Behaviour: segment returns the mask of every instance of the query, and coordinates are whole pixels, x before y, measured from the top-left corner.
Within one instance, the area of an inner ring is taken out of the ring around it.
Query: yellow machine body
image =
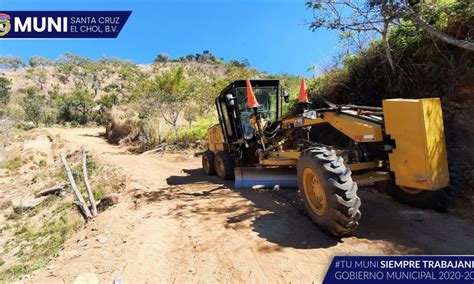
[[[220,151],[224,151],[227,150],[227,149],[224,138],[221,128],[219,124],[217,124],[212,126],[208,129],[207,134],[208,149],[213,152],[216,153]]]
[[[439,98],[428,98],[424,99],[392,99],[383,101],[383,108],[385,128],[385,132],[391,139],[395,140],[396,147],[389,155],[390,170],[394,172],[395,176],[395,183],[399,186],[419,189],[434,190],[441,189],[449,185],[449,177],[447,156],[447,152],[445,142],[443,121],[441,105]]]
[[[289,95],[282,90],[279,80],[236,80],[223,89],[215,101],[220,124],[208,128],[208,147],[202,154],[203,169],[206,175],[216,175],[224,179],[233,179],[235,188],[299,188],[304,205],[310,218],[320,227],[336,236],[346,235],[355,229],[361,216],[360,210],[361,200],[357,194],[358,186],[386,181],[386,191],[398,200],[418,207],[443,210],[448,199],[442,190],[449,186],[449,173],[440,98],[410,99],[391,99],[382,101],[382,106],[366,106],[326,102],[327,107],[316,108],[302,96],[289,117],[283,117],[282,102],[289,102]],[[258,100],[259,106],[253,103]]]
[[[353,140],[357,142],[374,142],[383,141],[382,126],[373,122],[365,121],[349,115],[345,113],[340,114],[328,112],[323,115],[325,116],[313,119],[305,118],[300,116],[293,118],[287,119],[282,122],[283,129],[288,129],[290,124],[299,127],[310,126],[324,123],[328,123],[336,129],[340,131]],[[355,112],[351,113],[355,115]]]
[[[389,136],[395,143],[394,149],[388,155],[388,163],[380,160],[362,163],[356,163],[347,165],[353,172],[366,171],[352,176],[360,185],[388,179],[389,175],[379,170],[385,165],[389,165],[389,171],[394,173],[396,185],[412,189],[429,190],[438,190],[449,186],[449,174],[441,104],[439,98],[428,98],[424,99],[392,99],[383,101],[383,124],[363,120],[354,116],[355,112],[347,111],[340,113],[326,112],[324,116],[313,119],[300,116],[281,120],[282,130],[315,125],[323,123],[328,123],[352,139],[357,142],[384,142],[384,136]],[[300,151],[290,150],[274,150],[266,153],[260,157],[258,167],[269,167],[273,169],[277,167],[295,167],[300,155]],[[217,153],[221,151],[228,151],[229,146],[225,141],[221,128],[219,124],[208,128],[208,150]],[[261,174],[270,179],[269,173],[265,172]]]

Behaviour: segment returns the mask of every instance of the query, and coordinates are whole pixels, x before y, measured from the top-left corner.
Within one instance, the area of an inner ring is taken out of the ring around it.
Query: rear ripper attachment
[[[226,179],[235,179],[235,186],[241,188],[264,187],[298,187],[306,209],[313,222],[325,231],[337,236],[342,236],[350,233],[357,228],[361,215],[360,209],[361,201],[357,194],[358,186],[382,181],[391,184],[391,192],[397,199],[419,207],[437,208],[442,203],[438,195],[449,183],[446,149],[440,101],[436,98],[412,100],[399,99],[382,101],[383,107],[371,107],[352,105],[335,105],[328,102],[327,108],[311,109],[304,82],[302,78],[298,103],[299,115],[289,118],[282,118],[282,105],[289,101],[288,93],[280,87],[279,80],[237,80],[226,87],[215,100],[220,123],[208,129],[207,151],[203,155],[203,167],[206,174],[211,175],[215,174]],[[345,136],[349,146],[323,144],[310,139],[309,131],[314,126],[322,124],[329,125]]]

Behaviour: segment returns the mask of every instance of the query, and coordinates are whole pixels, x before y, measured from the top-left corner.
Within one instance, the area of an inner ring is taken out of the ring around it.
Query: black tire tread
[[[215,160],[215,155],[212,151],[208,150],[204,152],[202,156],[202,166],[204,171],[206,175],[211,176],[215,175],[216,174],[214,162]],[[206,158],[209,162],[209,169],[207,172],[206,170],[204,166],[204,165]]]
[[[388,181],[386,185],[388,193],[392,196],[392,198],[400,203],[423,209],[428,209],[435,210],[441,212],[446,212],[450,201],[447,189],[442,189],[434,191],[424,190],[419,193],[415,194],[411,194],[404,191],[396,186],[393,181]]]
[[[234,159],[230,153],[222,151],[218,152],[215,159],[222,159],[224,163],[225,172],[224,176],[219,176],[222,178],[227,179],[225,180],[230,180],[234,179],[235,175],[234,173],[235,163]]]
[[[324,147],[313,147],[303,151],[297,166],[299,187],[301,191],[303,190],[302,177],[302,173],[303,169],[309,166],[320,173],[323,179],[324,189],[326,194],[328,205],[326,212],[323,216],[319,216],[311,211],[304,193],[301,194],[306,208],[311,218],[317,225],[330,234],[337,236],[343,236],[349,234],[357,228],[361,217],[361,213],[359,209],[361,205],[361,201],[357,194],[357,184],[351,179],[351,171],[344,165],[342,157],[338,156],[334,150],[329,150]]]

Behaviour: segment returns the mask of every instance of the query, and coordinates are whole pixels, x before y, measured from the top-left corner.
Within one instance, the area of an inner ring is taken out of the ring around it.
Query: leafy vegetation
[[[12,172],[19,170],[26,162],[27,161],[21,158],[23,157],[19,156],[15,156],[5,161],[1,164],[1,167],[6,169]]]
[[[371,105],[379,105],[382,99],[399,97],[404,98],[415,98],[433,96],[445,97],[454,95],[455,91],[459,86],[471,82],[472,78],[474,56],[472,52],[459,48],[454,47],[428,35],[418,28],[411,21],[405,21],[393,30],[388,37],[395,64],[395,72],[391,72],[382,41],[375,41],[358,54],[345,56],[340,64],[336,65],[321,76],[312,79],[310,83],[310,91],[316,101],[329,100],[338,103],[353,103]],[[457,34],[461,37],[467,37],[474,29],[474,11],[472,5],[467,1],[457,1],[431,10],[425,9],[424,17],[434,26],[451,34]]]
[[[56,220],[52,220],[46,223],[41,229],[37,230],[31,228],[26,225],[16,228],[14,232],[15,238],[5,249],[13,249],[13,246],[17,247],[14,255],[21,260],[5,269],[0,272],[0,281],[4,281],[16,279],[20,276],[31,272],[46,265],[59,251],[72,232],[74,232],[81,222],[70,220],[63,216]]]
[[[208,50],[205,50],[201,53],[191,54],[173,59],[166,53],[162,53],[155,57],[154,62],[156,64],[163,64],[171,62],[180,63],[184,63],[195,62],[199,63],[218,64],[224,64],[224,58],[218,58]],[[232,60],[228,63],[231,65],[241,67],[249,67],[250,65],[246,59],[241,62],[237,60]]]
[[[314,19],[310,25],[310,29],[315,30],[321,28],[336,30],[340,31],[340,38],[344,42],[349,54],[362,51],[379,35],[385,52],[385,56],[392,71],[396,69],[396,63],[391,52],[390,32],[408,21],[417,28],[439,41],[467,50],[474,51],[474,45],[471,34],[460,34],[452,35],[444,31],[435,25],[443,20],[439,18],[432,22],[434,11],[438,12],[437,16],[442,16],[440,12],[447,8],[452,10],[450,6],[460,6],[452,16],[461,14],[472,9],[472,1],[466,0],[456,1],[452,0],[430,1],[398,0],[357,1],[353,0],[342,1],[334,0],[310,0],[306,2],[308,8],[313,10]]]
[[[128,142],[136,145],[139,151],[149,149],[160,143],[187,143],[204,137],[208,127],[215,123],[214,99],[222,88],[234,80],[245,78],[264,78],[275,77],[260,72],[250,67],[248,60],[232,60],[227,63],[207,50],[200,53],[174,58],[164,53],[157,56],[151,66],[141,66],[129,61],[124,61],[114,58],[103,58],[96,61],[69,53],[64,54],[54,61],[38,56],[31,57],[24,69],[21,86],[12,91],[10,79],[0,79],[0,101],[10,105],[7,109],[9,115],[28,122],[35,127],[42,125],[67,124],[74,126],[91,124],[106,125],[112,142]],[[4,69],[12,69],[22,67],[17,58],[4,55],[0,60]],[[280,79],[287,81],[295,94],[297,89],[297,77],[281,74]],[[11,92],[17,92],[21,95],[13,101],[9,100]],[[23,124],[22,128],[29,128]]]
[[[8,56],[1,56],[0,59],[0,67],[4,69],[11,69],[16,70],[21,67],[25,66],[25,64],[21,58],[20,57],[7,55]]]
[[[107,126],[107,138],[114,143],[131,143],[141,152],[163,143],[190,144],[205,137],[208,127],[215,123],[214,98],[224,86],[236,79],[255,78],[277,78],[288,90],[293,101],[296,97],[300,78],[290,75],[268,75],[250,67],[248,60],[231,60],[227,62],[207,51],[175,58],[163,53],[157,56],[150,67],[114,58],[103,58],[96,61],[69,53],[64,54],[55,61],[36,56],[29,59],[27,64],[17,56],[0,56],[0,68],[6,72],[0,79],[0,126],[5,115],[28,121],[27,127],[38,127],[42,125],[62,124],[74,126],[92,124]],[[314,106],[319,107],[326,100],[341,104],[348,103],[379,106],[383,99],[399,97],[404,98],[441,97],[442,101],[451,175],[453,185],[466,188],[474,186],[473,165],[472,149],[473,131],[474,56],[472,52],[432,35],[411,18],[410,10],[400,14],[390,5],[406,5],[405,1],[384,1],[360,1],[372,4],[354,14],[346,13],[348,22],[332,18],[333,14],[323,14],[332,8],[321,4],[335,1],[308,1],[308,7],[318,12],[311,29],[328,28],[340,30],[343,43],[354,41],[357,47],[343,53],[340,60],[321,75],[308,81],[308,85]],[[75,217],[77,213],[71,200],[63,200],[54,197],[46,199],[47,209],[57,217],[44,220],[37,226],[30,226],[27,220],[41,215],[46,209],[45,204],[25,211],[22,207],[15,207],[6,214],[6,221],[1,230],[14,236],[2,249],[0,282],[9,281],[45,265],[62,247],[64,242],[80,223]],[[469,0],[451,1],[426,2],[410,1],[410,8],[431,27],[453,38],[471,42],[474,32],[474,4]],[[98,200],[110,191],[121,191],[124,177],[112,173],[98,174],[105,171],[90,157],[87,166],[95,196]],[[31,160],[22,156],[13,156],[0,166],[18,176]],[[80,188],[84,190],[80,173],[80,169],[77,155],[71,164]],[[42,171],[42,180],[65,180],[63,169],[57,169],[56,176],[48,176]],[[36,163],[42,169],[46,168],[47,161],[42,159]],[[374,22],[363,21],[364,15],[374,16]],[[362,31],[372,28],[363,39],[357,30]],[[7,254],[16,258],[15,262],[5,262]],[[291,112],[291,105],[284,104],[284,112]],[[368,39],[375,33],[381,38],[374,41]],[[355,1],[337,1],[344,6]],[[347,29],[355,23],[357,28]]]
[[[28,88],[26,91],[26,95],[23,99],[21,105],[25,113],[25,117],[28,121],[32,121],[35,125],[37,127],[42,120],[44,115],[46,103],[45,97],[43,95],[39,95],[37,90],[34,88]]]
[[[0,77],[0,108],[1,106],[0,112],[0,116],[3,115],[4,109],[10,100],[11,92],[11,81],[8,79],[4,77]]]
[[[473,129],[469,125],[474,119],[468,109],[472,108],[474,88],[474,52],[457,47],[427,33],[411,21],[401,21],[387,36],[394,65],[393,70],[386,55],[386,47],[382,39],[373,42],[359,53],[346,55],[343,59],[321,76],[311,79],[308,85],[314,106],[323,106],[325,100],[341,104],[348,103],[366,105],[381,106],[382,99],[395,98],[409,98],[440,97],[442,101],[451,179],[454,188],[473,188],[474,178],[471,173],[474,162],[471,156],[466,156],[474,137]],[[474,29],[474,7],[472,1],[445,1],[436,5],[426,4],[418,6],[419,14],[436,29],[457,38],[472,40]]]
[[[11,203],[6,207],[2,208],[5,222],[0,225],[0,231],[4,237],[0,251],[1,258],[0,271],[0,283],[10,282],[22,276],[47,265],[52,258],[56,256],[63,247],[64,243],[71,235],[84,221],[74,203],[74,196],[69,188],[65,196],[50,195],[39,204],[33,207],[27,207],[20,203],[16,204]],[[67,179],[61,164],[48,160],[50,164],[48,168],[40,168],[45,166],[48,158],[29,150],[21,150],[7,159],[2,168],[9,170],[9,176],[19,180],[27,180],[28,185],[37,181],[46,182],[50,185],[55,185],[59,184]],[[107,194],[113,192],[119,192],[123,189],[125,177],[112,167],[98,165],[96,157],[89,155],[87,162],[87,168],[92,189],[95,197],[99,200]],[[87,196],[85,186],[82,179],[81,152],[74,152],[68,158],[78,186],[85,196]],[[40,167],[38,173],[33,177],[26,177],[20,170],[28,167],[31,173],[33,168],[32,163]],[[106,206],[100,209],[105,210]]]

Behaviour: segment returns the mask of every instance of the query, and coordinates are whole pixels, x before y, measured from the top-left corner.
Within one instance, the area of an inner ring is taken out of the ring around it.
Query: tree
[[[157,56],[154,60],[154,62],[155,64],[160,63],[167,63],[169,60],[169,55],[166,53],[161,53],[161,54]]]
[[[3,68],[16,70],[21,67],[25,66],[24,62],[23,61],[20,57],[12,56],[1,56],[0,59],[0,68]]]
[[[0,149],[2,152],[5,151],[5,147],[10,143],[11,143],[10,136],[11,131],[14,127],[15,125],[15,121],[9,117],[7,116],[3,116],[5,117],[0,116],[0,144],[1,148]],[[4,154],[2,153],[0,153],[0,154]]]
[[[44,57],[38,56],[34,56],[29,58],[29,66],[33,68],[50,66],[53,64],[52,61]]]
[[[197,62],[204,63],[212,63],[216,61],[216,57],[208,50],[204,50],[202,54],[197,54],[195,55],[195,59]]]
[[[110,67],[109,71],[112,72],[114,72],[121,66],[123,62],[121,59],[113,57],[112,58],[108,57],[104,57],[99,60],[100,63]]]
[[[78,123],[83,125],[88,123],[91,119],[92,111],[95,105],[93,98],[90,93],[83,89],[74,89],[70,95],[66,97],[60,102],[61,114],[61,118],[66,121]]]
[[[42,121],[46,126],[50,126],[58,122],[60,110],[58,103],[59,102],[61,101],[64,95],[60,92],[60,88],[58,84],[52,86],[52,89],[48,91],[46,96],[45,97],[45,104],[46,104],[44,112],[42,119]]]
[[[125,82],[125,89],[131,92],[137,87],[137,84],[145,80],[146,76],[144,72],[142,71],[138,65],[132,62],[128,61],[124,61],[120,66],[117,71],[119,78]]]
[[[137,106],[138,116],[140,120],[140,136],[146,148],[152,145],[156,142],[155,135],[156,137],[156,132],[154,128],[153,122],[160,114],[159,110],[160,104],[159,92],[155,78],[144,77],[142,80],[139,80],[131,85],[132,91],[132,96],[130,97],[130,101]]]
[[[11,93],[11,81],[8,79],[4,77],[0,77],[0,116],[2,113],[2,111],[8,103],[10,99]]]
[[[247,68],[250,67],[250,61],[247,59],[242,60],[241,62],[244,66],[245,67]]]
[[[181,103],[184,110],[183,113],[183,118],[187,121],[189,126],[199,118],[208,113],[210,109],[214,106],[212,102],[213,96],[221,90],[215,90],[215,88],[211,87],[211,82],[205,78],[201,72],[194,72],[190,71],[187,75],[187,79],[188,83],[185,91],[188,97]]]
[[[108,121],[108,116],[112,107],[118,104],[119,103],[119,99],[117,95],[115,94],[108,94],[103,96],[98,100],[97,104],[98,106],[96,122],[104,126]]]
[[[155,78],[155,82],[160,105],[160,111],[164,120],[174,128],[176,138],[178,136],[178,118],[185,109],[185,105],[189,98],[189,94],[186,90],[189,83],[185,78],[184,74],[184,70],[181,66],[180,68],[168,70],[159,75]]]
[[[69,53],[66,53],[59,58],[56,63],[56,71],[64,78],[63,83],[67,82],[72,75],[76,89],[80,89],[86,87],[90,87],[94,93],[94,97],[96,97],[103,83],[122,63],[119,59],[102,57],[99,61],[94,61],[90,59]]]
[[[72,77],[76,90],[85,87],[88,83],[88,74],[85,69],[87,65],[92,60],[70,53],[62,54],[56,62],[56,70],[60,76],[64,78],[62,81],[65,83]]]
[[[237,60],[234,59],[229,62],[229,65],[234,67],[243,68],[249,67],[250,64],[249,64],[248,60],[245,60],[241,62]]]
[[[23,99],[21,103],[21,107],[23,108],[25,115],[26,120],[30,121],[34,123],[37,128],[43,117],[45,111],[46,103],[45,97],[37,94],[37,90],[34,88],[28,88],[26,91],[26,95]]]
[[[386,52],[387,59],[392,70],[395,70],[394,61],[391,54],[389,41],[387,36],[390,28],[398,18],[394,12],[391,4],[391,0],[368,0],[364,1],[354,0],[311,0],[306,3],[307,7],[313,10],[314,18],[310,25],[310,29],[314,31],[320,28],[325,28],[340,31],[340,39],[349,41],[348,48],[355,47],[355,52],[359,52],[364,48],[379,35],[382,38]]]
[[[236,60],[232,60],[229,65],[227,65],[226,71],[226,75],[224,79],[224,80],[227,84],[235,80],[241,79],[244,78],[254,78],[259,76],[259,72],[255,69],[250,68],[246,68],[245,65]],[[226,86],[224,85],[223,84],[222,88]]]
[[[48,76],[48,73],[45,67],[52,65],[52,61],[46,58],[38,56],[34,56],[29,58],[29,66],[30,66],[26,71],[26,77],[34,81],[38,84],[40,89],[43,90],[45,84]]]
[[[81,57],[70,53],[65,53],[58,58],[55,63],[56,71],[60,77],[62,82],[65,83],[68,81],[71,76],[79,76],[81,77],[85,74],[82,72],[80,72],[80,68],[85,67],[83,66],[87,63],[87,59]],[[80,87],[83,86],[83,80],[74,80],[76,87]]]
[[[48,75],[46,69],[42,68],[31,68],[31,67],[26,70],[26,78],[30,79],[36,82],[41,90],[43,90],[44,86],[45,82],[46,83]]]
[[[66,84],[69,80],[69,79],[72,74],[75,67],[73,63],[69,61],[63,61],[60,59],[55,63],[55,67],[57,74],[55,74],[60,80],[63,84]]]
[[[435,28],[429,24],[420,17],[418,15],[411,6],[410,2],[406,0],[402,0],[404,5],[402,9],[405,13],[405,17],[413,22],[415,26],[423,30],[432,36],[441,40],[447,43],[467,50],[474,51],[474,42],[472,42],[467,39],[458,39]],[[466,9],[472,10],[472,2],[468,1],[459,1],[461,2],[465,2],[467,5]]]
[[[398,25],[404,20],[409,20],[413,22],[415,26],[448,43],[474,51],[474,44],[462,39],[456,39],[438,30],[421,19],[413,9],[408,0],[311,0],[306,3],[308,8],[313,10],[314,18],[310,24],[310,29],[314,31],[320,28],[325,28],[340,31],[340,38],[349,42],[349,48],[355,47],[357,52],[361,50],[378,37],[381,37],[383,42],[387,59],[392,70],[395,71],[395,63],[392,57],[389,39],[389,32],[393,27]],[[419,2],[418,6],[423,7],[424,2]]]
[[[99,62],[95,62],[90,60],[88,60],[84,66],[83,69],[84,70],[86,79],[89,83],[91,88],[94,92],[94,97],[96,97],[100,88],[105,80],[109,77],[110,73],[110,69],[108,65],[104,64],[100,61]]]

